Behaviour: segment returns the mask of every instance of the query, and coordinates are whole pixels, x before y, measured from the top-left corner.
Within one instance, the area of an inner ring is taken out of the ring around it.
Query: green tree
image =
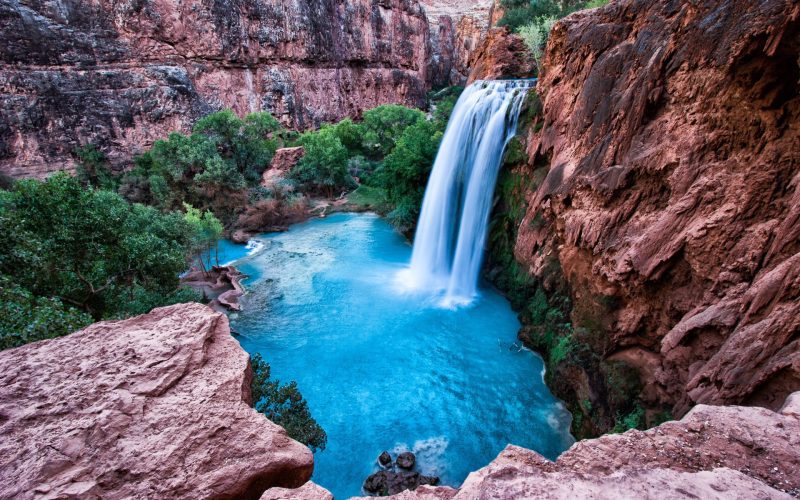
[[[355,184],[348,172],[348,152],[337,135],[334,127],[324,127],[317,131],[303,134],[300,139],[300,144],[306,149],[303,157],[291,171],[290,176],[303,186],[306,190],[320,192],[329,197],[333,197],[336,191],[353,188]]]
[[[390,153],[406,128],[417,123],[425,120],[425,114],[418,110],[399,105],[390,104],[377,107],[363,113],[364,140],[363,141],[365,152],[373,157],[377,156],[382,157]]]
[[[290,437],[310,447],[313,451],[325,449],[327,442],[327,434],[311,415],[306,401],[299,391],[297,384],[293,381],[286,385],[281,385],[279,381],[270,379],[270,367],[258,353],[250,358],[253,375],[251,386],[252,397],[255,409],[266,416],[270,420],[285,429]]]
[[[0,275],[0,350],[19,346],[30,342],[62,336],[78,330],[92,323],[92,317],[87,314],[76,309],[65,305],[57,298],[38,297],[22,287],[14,283],[9,276]]]
[[[0,256],[0,274],[14,277],[16,283],[36,296],[52,298],[90,314],[96,319],[146,312],[153,304],[164,305],[186,299],[188,291],[179,290],[178,276],[185,268],[193,235],[192,229],[179,213],[162,214],[153,208],[129,203],[113,192],[83,188],[77,179],[60,172],[45,181],[25,180],[16,182],[12,190],[0,192],[0,244],[5,250]]]
[[[100,188],[112,190],[116,189],[118,185],[118,179],[111,171],[106,157],[104,153],[96,148],[93,144],[87,144],[76,149],[75,154],[78,158],[78,162],[76,162],[76,174],[79,180],[85,185]]]
[[[214,264],[219,266],[218,253],[218,242],[222,235],[223,231],[223,226],[210,210],[204,212],[188,204],[184,204],[185,212],[184,219],[191,228],[193,236],[191,245],[192,251],[196,261],[199,262],[205,273]]]
[[[423,120],[405,129],[392,152],[387,156],[382,167],[378,169],[370,180],[372,184],[385,190],[389,201],[396,207],[388,216],[394,224],[402,228],[410,228],[416,221],[422,201],[426,184],[443,134],[432,121]]]
[[[194,128],[194,132],[205,135],[216,145],[219,155],[223,158],[232,162],[241,175],[249,181],[254,183],[259,181],[262,174],[269,164],[278,146],[278,141],[273,137],[281,128],[280,123],[267,112],[250,113],[243,119],[239,118],[232,110],[226,109],[206,116],[198,121]]]

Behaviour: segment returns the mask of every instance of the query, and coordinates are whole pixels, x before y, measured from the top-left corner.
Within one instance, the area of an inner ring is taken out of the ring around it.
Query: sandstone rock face
[[[799,393],[795,393],[780,413],[754,407],[727,407],[697,406],[679,422],[669,422],[645,432],[635,431],[578,442],[553,463],[531,450],[509,446],[488,466],[471,474],[457,492],[444,488],[428,488],[396,495],[397,499],[438,498],[552,498],[556,499],[597,498],[665,499],[700,498],[722,499],[733,498],[787,499],[800,493],[800,440]]]
[[[543,165],[547,177],[529,194],[527,215],[520,226],[515,255],[534,275],[543,275],[547,255],[556,256],[572,289],[574,304],[606,299],[614,305],[608,313],[605,359],[624,361],[638,369],[646,385],[640,397],[647,403],[671,407],[674,415],[680,416],[695,404],[751,404],[777,409],[789,393],[800,389],[800,39],[800,5],[791,0],[686,2],[617,0],[602,8],[577,13],[556,24],[549,40],[538,90],[544,105],[544,127],[528,137],[532,165]]]
[[[436,86],[449,85],[463,85],[469,74],[469,62],[472,55],[481,42],[492,22],[495,4],[492,0],[420,0],[429,20],[431,36],[430,80]]]
[[[260,500],[334,500],[333,495],[327,490],[309,481],[299,488],[294,489],[284,488],[270,488],[261,496]]]
[[[283,430],[250,407],[250,375],[248,356],[229,333],[227,317],[199,304],[183,304],[154,310],[148,314],[123,321],[98,323],[67,337],[39,342],[0,353],[0,497],[13,498],[257,498],[269,487],[299,487],[310,478],[314,460],[308,448],[290,439]]]
[[[262,175],[261,187],[270,188],[274,188],[276,184],[285,178],[288,173],[300,160],[304,156],[305,152],[304,147],[293,147],[291,148],[282,148],[277,150],[269,166]]]
[[[254,0],[187,2],[173,0],[76,3],[64,0],[20,2],[0,0],[0,171],[15,176],[43,176],[52,171],[71,168],[74,148],[92,142],[108,155],[114,165],[124,166],[130,157],[173,130],[187,131],[198,117],[226,106],[241,114],[265,109],[286,124],[305,129],[388,102],[422,106],[428,85],[429,27],[425,14],[416,0],[316,0],[312,2],[288,0]]]
[[[532,54],[523,41],[521,37],[511,33],[507,27],[491,29],[481,43],[471,55],[470,64],[471,71],[469,76],[468,84],[478,80],[510,78],[532,78],[535,67],[535,61]]]

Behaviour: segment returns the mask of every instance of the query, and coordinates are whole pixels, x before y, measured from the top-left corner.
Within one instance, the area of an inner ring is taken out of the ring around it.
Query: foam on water
[[[296,380],[316,419],[328,433],[328,449],[316,454],[314,480],[341,498],[360,494],[363,480],[377,469],[376,458],[384,450],[410,449],[418,454],[420,473],[440,475],[444,484],[459,485],[469,472],[487,464],[509,443],[526,446],[552,459],[574,442],[568,431],[570,415],[549,392],[542,379],[543,362],[534,352],[514,347],[519,324],[507,301],[492,289],[483,287],[472,305],[451,310],[439,307],[441,295],[400,290],[395,279],[411,258],[411,246],[383,220],[370,214],[338,214],[292,227],[288,232],[261,236],[265,249],[236,261],[237,267],[249,276],[243,312],[231,315],[232,326],[245,350],[260,353],[271,364],[273,376],[284,381]]]

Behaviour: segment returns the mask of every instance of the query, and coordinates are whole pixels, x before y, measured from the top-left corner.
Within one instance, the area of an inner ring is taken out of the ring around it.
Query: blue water
[[[360,494],[363,480],[376,469],[376,458],[382,450],[416,452],[421,473],[439,475],[445,485],[459,485],[469,472],[486,465],[509,443],[529,447],[552,459],[574,442],[568,431],[570,415],[543,384],[543,361],[535,354],[517,347],[518,321],[505,298],[485,286],[473,306],[451,310],[440,308],[441,298],[406,293],[397,277],[408,265],[412,247],[383,220],[370,214],[339,214],[293,226],[288,232],[260,236],[264,247],[234,263],[249,276],[243,312],[231,315],[231,324],[245,350],[260,353],[271,365],[273,375],[283,381],[296,380],[314,416],[328,434],[328,447],[315,455],[314,481],[332,491],[338,499]]]

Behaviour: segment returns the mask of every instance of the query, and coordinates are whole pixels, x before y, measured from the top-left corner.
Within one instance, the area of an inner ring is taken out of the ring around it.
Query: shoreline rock
[[[241,310],[240,297],[244,295],[245,290],[241,282],[246,276],[231,265],[225,266],[213,266],[209,271],[205,272],[196,268],[180,279],[182,284],[196,289],[202,292],[204,296],[212,299],[208,306],[216,311],[220,312]]]

